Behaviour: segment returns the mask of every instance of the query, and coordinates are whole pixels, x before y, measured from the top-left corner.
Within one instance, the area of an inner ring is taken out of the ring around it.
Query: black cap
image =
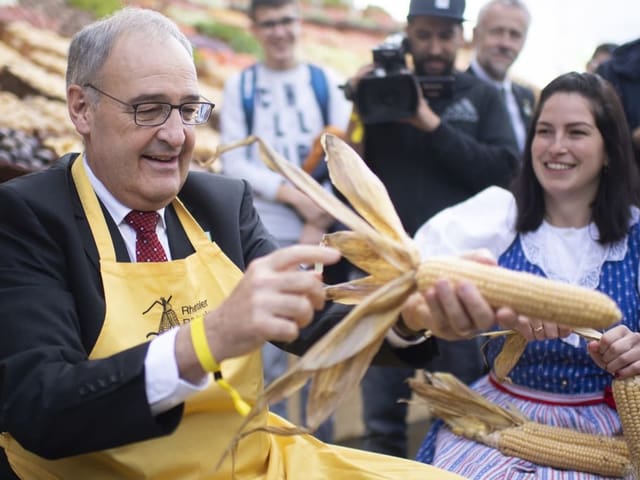
[[[419,16],[432,16],[451,19],[460,22],[464,21],[465,0],[411,0],[409,8],[408,17]]]

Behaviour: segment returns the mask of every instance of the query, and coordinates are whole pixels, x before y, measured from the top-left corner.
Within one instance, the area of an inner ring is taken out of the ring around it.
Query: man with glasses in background
[[[311,158],[312,146],[325,127],[334,127],[339,131],[346,130],[352,105],[345,98],[338,86],[340,82],[335,73],[328,69],[300,61],[296,55],[301,35],[301,8],[297,0],[251,0],[248,11],[252,33],[262,47],[264,59],[229,78],[225,85],[221,118],[221,144],[229,144],[252,134],[259,136],[289,161],[306,169],[322,182],[327,180],[325,162]],[[334,222],[333,218],[321,209],[305,194],[265,166],[260,158],[257,144],[227,152],[222,158],[223,174],[245,179],[250,183],[255,196],[255,205],[265,226],[282,247],[295,244],[318,244]],[[284,373],[288,365],[288,354],[267,343],[263,349],[266,384],[270,383]],[[332,439],[332,423],[329,419],[314,434],[325,442]],[[340,271],[334,267],[324,274],[330,284],[346,280],[346,276],[334,278]],[[272,411],[290,419],[286,400],[272,406]],[[300,415],[304,424],[307,387],[302,392]]]
[[[474,56],[467,72],[493,85],[497,88],[505,102],[519,151],[522,153],[535,102],[535,96],[532,90],[511,80],[508,75],[509,70],[518,57],[525,43],[531,19],[527,6],[520,0],[491,0],[480,9],[473,35]]]
[[[291,425],[262,408],[246,428],[258,430],[240,441],[237,451],[216,469],[216,465],[245,420],[242,414],[262,391],[260,348],[265,341],[275,341],[300,354],[345,315],[345,306],[334,305],[313,320],[315,311],[324,307],[324,288],[316,273],[298,269],[299,264],[330,264],[340,257],[334,249],[301,244],[279,250],[259,220],[247,182],[203,172],[189,172],[197,125],[206,122],[214,105],[201,98],[190,44],[174,23],[155,11],[127,8],[80,31],[71,41],[67,72],[68,112],[85,145],[83,154],[67,154],[48,169],[0,184],[0,302],[3,318],[0,342],[0,443],[18,477],[105,480],[165,478],[207,480],[245,479],[318,478],[452,479],[460,477],[430,467],[325,444],[308,435],[275,436],[267,428]],[[384,352],[403,360],[429,358],[430,341],[418,346]]]

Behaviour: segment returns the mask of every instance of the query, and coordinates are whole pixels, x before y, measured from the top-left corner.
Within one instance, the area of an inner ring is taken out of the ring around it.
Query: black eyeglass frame
[[[255,22],[255,25],[259,28],[265,30],[271,30],[278,26],[289,27],[293,25],[301,19],[297,16],[286,16],[280,18],[258,22]]]
[[[200,125],[204,124],[208,121],[212,111],[216,105],[205,98],[206,102],[187,102],[177,105],[171,104],[167,102],[141,102],[133,104],[127,103],[100,89],[91,83],[88,83],[83,86],[88,87],[109,98],[120,104],[133,109],[133,113],[134,123],[139,126],[144,126],[153,127],[163,125],[169,118],[173,110],[178,109],[181,120],[184,125]],[[151,105],[161,106],[164,110],[169,107],[163,120],[162,121],[144,122],[140,123],[138,117],[138,108]],[[190,105],[197,105],[200,110],[206,106],[208,109],[196,116],[197,121],[190,122],[185,120],[184,108]]]

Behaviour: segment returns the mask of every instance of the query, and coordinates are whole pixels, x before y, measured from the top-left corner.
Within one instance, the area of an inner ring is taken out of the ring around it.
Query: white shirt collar
[[[89,165],[86,158],[86,154],[83,154],[83,161],[86,172],[90,182],[96,194],[112,217],[118,227],[124,223],[124,218],[132,209],[126,206],[116,199],[113,195],[99,179],[95,175]],[[158,225],[162,230],[166,230],[165,220],[164,218],[165,208],[162,208],[157,211],[160,216],[160,219]]]
[[[508,92],[511,92],[512,87],[512,83],[510,79],[506,78],[502,81],[498,81],[489,76],[489,75],[482,67],[478,62],[476,58],[474,58],[471,63],[471,67],[476,76],[481,79],[495,86],[499,90],[503,88]]]

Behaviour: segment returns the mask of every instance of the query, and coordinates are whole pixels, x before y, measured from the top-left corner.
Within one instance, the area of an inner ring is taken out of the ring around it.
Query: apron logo
[[[158,332],[150,332],[146,335],[146,339],[152,336],[156,336],[176,326],[180,326],[180,323],[170,303],[172,296],[168,298],[162,297],[158,300],[156,300],[150,305],[148,309],[143,312],[143,315],[147,314],[154,306],[159,305],[162,307],[162,311],[158,329]]]

